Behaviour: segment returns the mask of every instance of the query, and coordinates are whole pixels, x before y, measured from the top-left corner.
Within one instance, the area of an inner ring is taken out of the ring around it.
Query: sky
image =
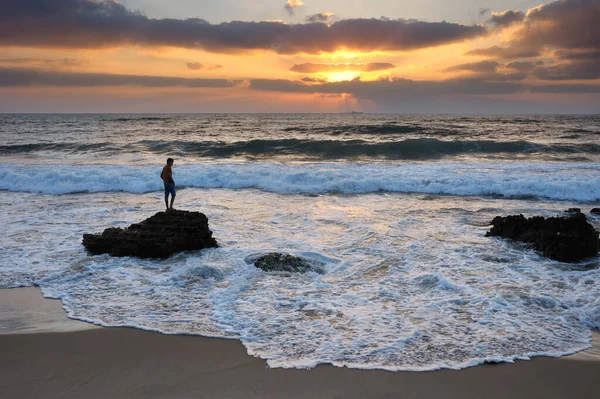
[[[347,112],[487,114],[600,113],[600,0],[453,0],[387,1],[381,0],[120,0],[2,0],[0,7],[0,113],[31,112],[87,113],[188,112]]]

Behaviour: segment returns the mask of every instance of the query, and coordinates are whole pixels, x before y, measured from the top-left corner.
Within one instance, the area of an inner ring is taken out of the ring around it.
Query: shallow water
[[[590,329],[600,325],[598,262],[593,259],[590,270],[549,261],[515,243],[483,237],[489,220],[497,214],[512,213],[555,215],[565,206],[562,202],[554,202],[395,194],[337,195],[282,195],[255,190],[187,189],[180,192],[180,207],[205,212],[221,248],[180,254],[166,260],[144,260],[86,255],[80,243],[82,233],[100,231],[107,226],[125,226],[157,212],[161,194],[104,193],[56,195],[1,193],[0,198],[10,229],[1,252],[0,280],[6,285],[40,284],[45,295],[62,299],[71,317],[109,326],[131,326],[173,334],[181,333],[242,339],[250,354],[266,358],[272,367],[310,367],[320,363],[393,370],[419,370],[466,367],[487,360],[510,360],[539,354],[562,355],[589,347]],[[304,256],[323,264],[324,274],[289,275],[263,272],[244,261],[249,255],[275,250]]]

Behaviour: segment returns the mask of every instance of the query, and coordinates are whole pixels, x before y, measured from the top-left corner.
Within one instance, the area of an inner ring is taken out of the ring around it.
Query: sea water
[[[573,206],[587,212],[600,201],[600,118],[591,116],[479,116],[335,115],[4,115],[0,117],[0,219],[4,228],[0,249],[0,288],[39,285],[46,296],[61,299],[69,317],[105,326],[127,326],[160,332],[240,339],[250,354],[266,359],[271,367],[307,368],[323,363],[358,368],[397,370],[458,369],[488,361],[511,361],[539,355],[560,356],[589,348],[592,329],[600,327],[600,261],[596,257],[575,265],[551,261],[515,242],[484,237],[493,216],[513,214],[554,216]],[[220,248],[177,254],[164,261],[88,255],[81,244],[82,234],[114,227],[124,227],[153,215],[164,207],[160,171],[167,156],[175,158],[174,177],[178,187],[176,208],[204,212]],[[264,272],[246,261],[254,255],[273,251],[300,255],[321,266],[319,272],[297,274]],[[588,213],[588,220],[598,228],[600,219]]]

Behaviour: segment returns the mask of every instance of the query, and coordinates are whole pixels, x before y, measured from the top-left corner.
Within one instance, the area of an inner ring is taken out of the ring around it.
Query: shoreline
[[[528,361],[475,366],[460,370],[443,370],[424,372],[395,372],[339,368],[329,365],[320,365],[310,370],[269,368],[264,360],[250,356],[240,341],[196,336],[168,335],[129,328],[106,328],[68,319],[58,300],[43,299],[38,288],[1,289],[0,292],[0,339],[0,397],[37,398],[168,398],[415,398],[583,398],[594,397],[600,389],[600,381],[596,378],[600,370],[600,334],[593,332],[594,349],[561,358],[536,357]],[[33,314],[44,314],[45,318],[30,318],[29,328],[15,322],[15,312],[21,311],[24,319]],[[9,332],[7,320],[12,320],[14,329]],[[31,326],[37,320],[39,326]]]

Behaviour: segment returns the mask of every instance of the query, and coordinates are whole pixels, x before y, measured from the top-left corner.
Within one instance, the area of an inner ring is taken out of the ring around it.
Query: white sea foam
[[[179,187],[244,189],[251,188],[277,193],[305,193],[314,194],[335,192],[352,194],[382,192],[445,194],[467,196],[541,197],[560,200],[593,201],[600,200],[600,164],[593,163],[431,163],[381,164],[316,164],[290,165],[275,163],[229,163],[186,165],[175,168],[175,177]],[[103,165],[24,165],[0,164],[0,190],[53,194],[120,191],[139,193],[158,191],[162,189],[158,175],[161,167],[150,166],[138,167]]]
[[[177,200],[182,208],[205,211],[221,248],[176,255],[166,260],[145,260],[86,255],[80,243],[83,232],[94,232],[110,226],[124,226],[152,215],[161,205],[161,194],[98,193],[57,196],[0,191],[0,209],[6,230],[0,249],[0,287],[39,284],[45,295],[61,299],[70,317],[106,326],[128,326],[171,334],[192,334],[240,339],[251,354],[265,358],[271,367],[311,367],[323,363],[359,368],[398,370],[428,370],[442,368],[462,368],[488,361],[511,361],[539,355],[557,356],[581,350],[590,345],[590,328],[600,327],[600,272],[594,259],[589,270],[550,261],[520,246],[484,236],[486,222],[499,213],[515,213],[553,215],[565,208],[563,203],[544,200],[533,202],[518,199],[437,197],[391,193],[354,196],[321,196],[287,195],[250,190],[187,189]],[[276,250],[311,258],[323,266],[324,274],[312,273],[293,275],[263,272],[244,261],[255,253]]]

